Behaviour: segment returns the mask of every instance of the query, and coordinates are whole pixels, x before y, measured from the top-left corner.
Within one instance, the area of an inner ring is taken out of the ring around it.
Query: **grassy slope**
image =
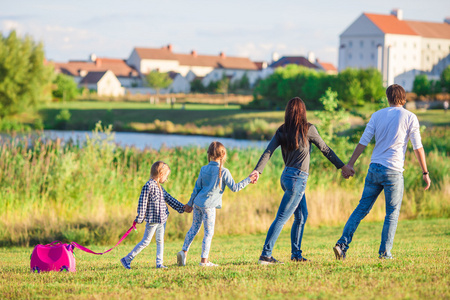
[[[77,274],[46,273],[36,274],[29,273],[29,258],[32,248],[0,248],[0,298],[65,298],[69,297],[84,298],[133,298],[137,299],[153,297],[202,299],[209,298],[266,298],[285,299],[289,297],[302,298],[344,298],[348,299],[385,298],[442,299],[450,297],[450,242],[449,221],[445,219],[437,220],[403,221],[399,223],[393,251],[395,260],[382,261],[377,258],[377,253],[382,223],[362,222],[355,236],[346,261],[335,261],[331,248],[342,232],[342,227],[306,228],[303,245],[304,254],[311,262],[300,264],[289,262],[290,249],[289,230],[283,231],[275,247],[274,256],[287,263],[277,266],[260,266],[256,263],[265,238],[264,234],[213,238],[210,259],[222,266],[205,270],[197,265],[201,246],[202,231],[192,245],[187,267],[183,268],[176,266],[176,255],[183,241],[165,242],[165,264],[169,266],[168,271],[154,269],[155,247],[154,241],[136,258],[130,271],[124,270],[119,261],[134,245],[123,245],[104,256],[95,256],[76,250]],[[104,251],[106,247],[93,246],[93,251]],[[143,226],[139,225],[139,235],[143,235]]]

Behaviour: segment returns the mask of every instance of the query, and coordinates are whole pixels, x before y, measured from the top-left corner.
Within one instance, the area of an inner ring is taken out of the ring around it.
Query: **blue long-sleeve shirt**
[[[215,207],[220,209],[222,205],[222,195],[227,185],[231,191],[236,192],[246,187],[251,181],[249,177],[246,178],[238,183],[235,182],[229,170],[223,167],[222,168],[222,183],[219,189],[219,181],[218,177],[219,173],[219,162],[212,161],[207,165],[202,167],[189,201],[187,205],[192,206],[195,204],[200,207],[209,208]]]

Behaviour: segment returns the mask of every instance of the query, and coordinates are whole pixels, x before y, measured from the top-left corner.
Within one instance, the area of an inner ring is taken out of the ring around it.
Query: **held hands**
[[[259,174],[260,175],[258,171],[254,170],[249,176],[250,180],[251,178],[251,183],[254,184],[256,184],[259,178]]]
[[[355,172],[353,166],[351,166],[347,164],[348,165],[343,166],[341,169],[342,176],[346,179],[349,179],[350,176],[354,176]]]
[[[193,209],[194,208],[186,204],[184,206],[184,211],[187,213],[191,213]]]

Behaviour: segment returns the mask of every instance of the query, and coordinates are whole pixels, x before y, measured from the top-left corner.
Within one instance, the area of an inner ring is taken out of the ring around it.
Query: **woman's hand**
[[[251,178],[251,183],[254,184],[256,184],[259,178],[259,174],[260,175],[258,171],[254,170],[249,176],[250,180]]]

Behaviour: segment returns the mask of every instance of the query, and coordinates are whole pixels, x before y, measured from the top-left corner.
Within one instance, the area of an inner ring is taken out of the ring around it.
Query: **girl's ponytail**
[[[220,159],[219,168],[218,181],[219,179],[219,188],[221,188],[222,178],[222,168],[224,164],[224,160],[226,153],[226,149],[222,143],[215,141],[210,144],[210,145],[207,152],[208,156],[208,161]]]

